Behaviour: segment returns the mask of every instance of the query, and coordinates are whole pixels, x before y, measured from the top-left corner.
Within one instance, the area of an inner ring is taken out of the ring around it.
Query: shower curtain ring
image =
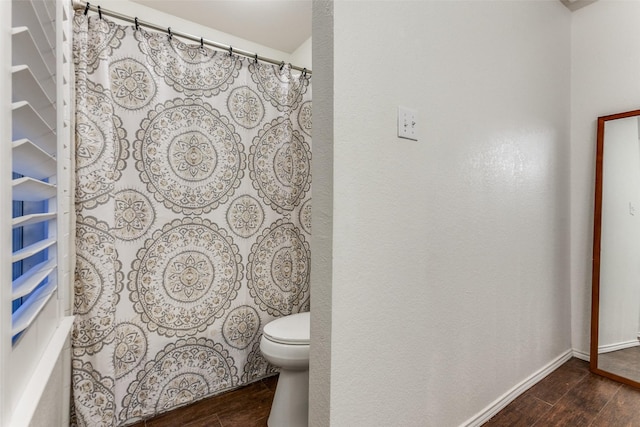
[[[168,27],[168,39],[171,40],[172,38],[171,27]]]
[[[258,55],[257,52],[254,56],[254,64],[258,64]]]
[[[233,50],[232,46],[229,46],[229,56],[233,56]]]
[[[200,42],[200,48],[203,49],[204,49],[204,46],[203,37],[201,37]]]
[[[85,17],[87,15],[90,8],[90,4],[91,3],[87,2],[85,8],[84,13]]]
[[[102,20],[102,16],[101,7],[99,4],[97,8],[98,9],[99,19]]]
[[[139,26],[138,19],[137,17],[134,18],[135,26],[136,31],[139,30]]]
[[[303,67],[302,75],[301,75],[303,78],[306,77],[307,71],[306,66],[304,69]]]
[[[281,72],[283,68],[284,68],[285,64],[285,63],[283,60],[282,63],[281,61],[279,68]]]

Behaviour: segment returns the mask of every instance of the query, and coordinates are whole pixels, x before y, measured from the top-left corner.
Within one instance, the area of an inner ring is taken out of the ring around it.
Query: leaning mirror
[[[640,109],[623,113],[600,117],[597,123],[597,142],[594,223],[592,312],[590,362],[591,372],[640,388]]]

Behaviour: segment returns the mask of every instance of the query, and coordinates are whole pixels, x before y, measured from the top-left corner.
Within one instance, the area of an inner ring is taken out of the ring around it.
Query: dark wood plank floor
[[[521,395],[486,423],[483,427],[552,427],[556,426],[581,427],[640,427],[640,391],[605,378],[589,373],[587,362],[573,358]],[[133,425],[138,427],[265,427],[278,378],[271,377],[230,392],[201,401]]]
[[[526,427],[530,426],[541,427],[559,426],[600,427],[640,427],[640,391],[589,372],[588,362],[573,358],[521,395],[484,425],[486,427]]]
[[[253,383],[238,389],[194,403],[147,420],[132,424],[131,427],[266,427],[270,409],[277,383],[277,375]]]

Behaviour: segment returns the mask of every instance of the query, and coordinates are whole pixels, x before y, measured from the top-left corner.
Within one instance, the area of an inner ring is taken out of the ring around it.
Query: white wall
[[[618,346],[638,345],[638,323],[640,318],[640,153],[638,117],[630,117],[606,122],[604,135],[602,217],[600,265],[599,348],[604,351],[619,349]]]
[[[310,70],[312,69],[312,39],[311,37],[304,42],[290,55],[288,60],[291,64],[299,66],[304,68],[305,67]]]
[[[571,259],[572,343],[573,348],[588,356],[590,339],[591,287],[591,269],[593,226],[593,199],[595,171],[596,118],[601,116],[640,108],[640,33],[638,29],[638,18],[640,14],[640,1],[601,0],[589,6],[574,12],[572,16],[571,129]]]
[[[314,51],[314,94],[330,91],[334,100],[323,101],[332,111],[332,141],[327,130],[314,133],[314,148],[333,142],[333,165],[328,157],[314,158],[314,183],[333,172],[333,200],[316,200],[314,184],[314,215],[333,216],[332,244],[314,248],[314,257],[333,260],[329,274],[313,273],[313,321],[330,325],[320,349],[325,354],[311,359],[311,425],[352,426],[451,426],[463,423],[522,380],[570,349],[570,306],[568,264],[569,191],[568,180],[570,33],[570,12],[558,2],[443,1],[337,2],[322,16],[314,12],[314,42],[324,27],[323,42],[332,44],[333,77],[317,81],[320,56]],[[396,139],[396,111],[398,104],[419,110],[419,142]],[[327,389],[330,380],[329,402],[312,402]],[[332,231],[328,222],[322,231]]]
[[[313,99],[313,121],[312,138],[314,142],[312,167],[313,181],[312,230],[311,250],[313,255],[311,259],[311,295],[313,307],[311,314],[310,373],[309,400],[309,414],[310,426],[325,427],[330,425],[331,385],[333,380],[331,365],[332,318],[333,236],[333,212],[334,110],[334,63],[333,0],[315,0],[313,4],[312,41],[314,70],[313,79],[314,94]]]

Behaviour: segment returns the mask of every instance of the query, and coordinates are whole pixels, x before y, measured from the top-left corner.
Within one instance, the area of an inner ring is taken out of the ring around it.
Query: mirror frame
[[[605,127],[606,123],[610,121],[632,117],[640,116],[640,110],[633,110],[631,111],[598,117],[597,124],[596,165],[595,188],[594,211],[593,246],[592,269],[592,295],[591,328],[590,357],[590,371],[594,373],[628,385],[636,388],[640,388],[640,382],[635,381],[630,379],[598,368],[598,349],[599,315],[600,277],[601,228],[602,224],[602,207],[603,173],[604,135]]]

